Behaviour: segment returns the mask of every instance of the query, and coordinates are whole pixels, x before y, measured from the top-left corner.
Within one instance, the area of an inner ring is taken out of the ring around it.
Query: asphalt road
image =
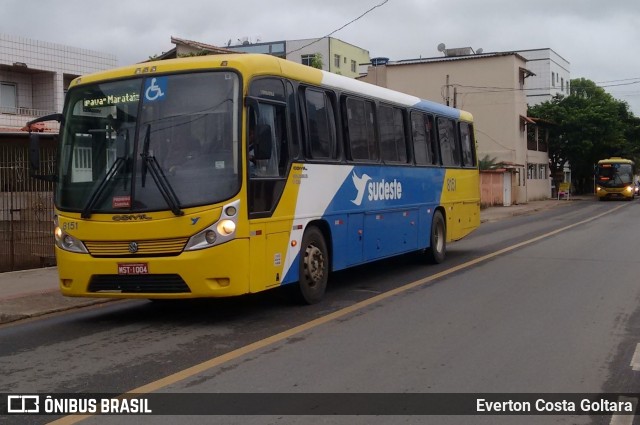
[[[630,364],[640,337],[640,288],[637,276],[640,203],[584,202],[531,215],[485,224],[468,239],[449,245],[449,260],[439,266],[425,266],[417,256],[407,256],[333,275],[325,302],[309,307],[294,306],[279,291],[234,299],[171,304],[131,301],[109,304],[0,328],[0,393],[155,392],[184,393],[575,393],[640,393],[640,380]],[[611,416],[445,416],[251,416],[217,417],[192,416],[179,419],[179,423],[436,423],[611,423]],[[129,417],[92,417],[81,423],[175,423],[175,416]],[[30,417],[34,424],[55,418]],[[630,424],[630,416],[616,419]]]

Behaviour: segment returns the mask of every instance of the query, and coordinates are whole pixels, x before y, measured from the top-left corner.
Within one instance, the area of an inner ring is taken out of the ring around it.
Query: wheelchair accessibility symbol
[[[161,99],[165,96],[167,83],[167,77],[158,77],[156,78],[152,78],[147,80],[145,84],[145,101],[152,102]]]

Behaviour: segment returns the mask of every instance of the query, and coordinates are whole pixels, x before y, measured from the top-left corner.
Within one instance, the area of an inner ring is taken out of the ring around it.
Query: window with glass
[[[250,95],[257,100],[257,111],[254,104],[249,108],[248,123],[249,121],[248,136],[249,167],[251,177],[284,177],[288,171],[289,149],[289,139],[287,129],[287,120],[285,102],[287,98],[285,91],[284,81],[278,78],[262,78],[251,82]]]
[[[549,175],[548,171],[547,170],[547,165],[545,164],[538,164],[538,178],[544,180],[544,179],[548,179]]]
[[[334,54],[334,64],[336,68],[340,68],[341,64],[341,56],[342,55]]]
[[[448,118],[438,117],[437,120],[438,136],[438,140],[440,148],[441,159],[443,166],[460,166],[461,164],[460,151],[457,144],[455,133],[455,128],[454,121]]]
[[[351,60],[351,72],[355,73],[357,70],[357,64],[355,60]]]
[[[436,152],[433,140],[434,138],[432,122],[432,117],[419,112],[411,112],[411,121],[413,141],[414,153],[416,164],[421,165],[432,165],[437,163],[437,152]]]
[[[2,82],[0,85],[0,113],[8,113],[13,114],[17,113],[17,95],[16,84]]]
[[[536,168],[535,164],[528,164],[527,169],[527,178],[530,180],[535,179],[536,173]]]
[[[306,123],[307,156],[312,159],[334,159],[337,157],[336,134],[336,128],[334,110],[331,99],[325,91],[311,88],[307,88],[304,92],[305,113]]]
[[[380,105],[378,109],[378,117],[380,140],[380,153],[382,160],[390,162],[397,162],[406,163],[408,158],[405,134],[403,120],[403,113],[401,109],[384,105]]]
[[[350,97],[345,100],[345,105],[347,129],[347,135],[348,149],[350,153],[350,160],[356,160],[374,161],[378,159],[378,154],[376,146],[375,135],[374,105],[372,101]]]
[[[312,66],[313,58],[314,60],[315,55],[311,54],[306,54],[301,56],[301,62],[303,65]]]
[[[601,186],[610,188],[623,187],[633,182],[635,173],[633,164],[628,163],[608,163],[604,164],[598,164],[596,175],[597,184]]]
[[[237,74],[229,72],[203,72],[188,74],[154,76],[74,87],[70,89],[65,111],[64,125],[61,131],[60,179],[56,188],[56,204],[62,210],[81,211],[85,217],[97,213],[132,212],[170,210],[177,214],[184,208],[221,202],[230,198],[240,189],[238,121],[240,88]]]
[[[476,167],[475,142],[473,136],[473,129],[470,124],[462,121],[459,125],[460,129],[460,137],[462,158],[462,162],[463,166],[468,167]]]

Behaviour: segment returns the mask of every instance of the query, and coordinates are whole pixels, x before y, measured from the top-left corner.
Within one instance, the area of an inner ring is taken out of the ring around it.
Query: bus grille
[[[176,255],[181,252],[187,242],[188,238],[178,238],[174,239],[152,240],[136,240],[137,246],[137,251],[133,253],[130,250],[130,243],[134,241],[85,241],[84,243],[92,256],[97,257],[118,257],[125,256],[129,257],[136,256],[151,256]]]
[[[190,288],[178,274],[156,274],[154,275],[95,275],[91,278],[88,289],[89,292],[103,292],[101,291],[128,293],[191,293]]]

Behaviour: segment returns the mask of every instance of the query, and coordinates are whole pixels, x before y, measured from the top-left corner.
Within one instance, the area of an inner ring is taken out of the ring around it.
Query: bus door
[[[267,78],[253,81],[250,92],[257,95],[248,99],[247,116],[247,139],[248,189],[247,193],[250,223],[250,248],[251,262],[250,279],[252,292],[279,285],[283,278],[282,273],[287,252],[292,223],[293,211],[287,211],[287,202],[281,202],[285,190],[290,161],[289,131],[287,127],[287,106],[283,82],[278,79]]]

